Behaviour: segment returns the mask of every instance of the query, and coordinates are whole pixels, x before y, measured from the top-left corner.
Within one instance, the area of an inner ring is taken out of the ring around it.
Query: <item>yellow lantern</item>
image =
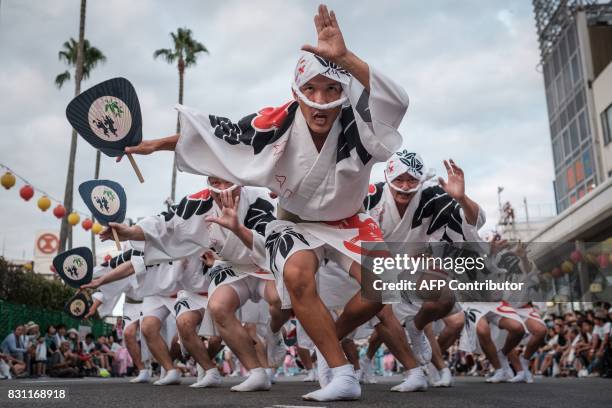
[[[574,268],[574,265],[570,260],[563,262],[561,266],[562,271],[566,274],[568,274],[572,272]]]
[[[103,230],[103,226],[100,224],[96,222],[95,222],[92,227],[91,229],[93,233],[97,235],[98,234]]]
[[[51,203],[50,199],[46,196],[43,196],[39,198],[37,204],[40,210],[44,211],[43,212],[50,208],[51,204]]]
[[[73,212],[68,216],[67,220],[70,225],[73,226],[79,223],[80,221],[80,217],[78,213],[74,212]]]
[[[8,190],[9,189],[15,185],[16,181],[16,179],[14,175],[10,172],[6,172],[0,179],[0,182],[3,187]]]

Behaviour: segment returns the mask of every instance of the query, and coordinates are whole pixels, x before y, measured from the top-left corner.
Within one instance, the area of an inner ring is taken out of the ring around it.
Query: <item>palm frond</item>
[[[54,81],[56,85],[60,90],[62,88],[63,84],[71,79],[71,75],[69,71],[67,69],[66,71],[56,76],[55,81]]]
[[[156,50],[153,54],[153,58],[156,59],[159,57],[163,57],[164,58],[166,62],[170,63],[170,64],[175,62],[178,56],[172,49],[166,49],[160,49]]]

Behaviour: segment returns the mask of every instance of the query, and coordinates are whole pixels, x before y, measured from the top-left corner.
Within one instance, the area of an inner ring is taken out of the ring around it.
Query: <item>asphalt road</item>
[[[612,380],[596,378],[576,379],[539,379],[535,384],[485,384],[483,378],[459,378],[452,389],[430,389],[426,392],[412,393],[401,393],[389,392],[389,388],[398,382],[399,377],[381,379],[378,384],[363,386],[361,401],[329,403],[309,403],[301,400],[300,395],[315,389],[315,383],[301,383],[301,377],[282,378],[269,392],[239,393],[230,392],[229,387],[241,379],[226,378],[224,387],[212,389],[192,389],[185,386],[169,386],[161,387],[144,384],[130,384],[124,379],[104,379],[92,378],[68,380],[55,379],[33,380],[0,380],[0,407],[81,407],[93,408],[144,407],[148,408],[167,407],[270,407],[281,408],[314,407],[374,408],[379,407],[416,407],[457,408],[484,407],[501,408],[518,407],[522,408],[551,407],[591,408],[612,406]],[[68,397],[64,400],[8,400],[8,390],[31,390],[48,389],[66,390]],[[183,384],[193,383],[193,378],[184,378]]]

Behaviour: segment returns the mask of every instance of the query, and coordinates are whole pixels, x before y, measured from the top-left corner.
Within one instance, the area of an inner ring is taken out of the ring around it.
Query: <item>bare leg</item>
[[[336,332],[339,339],[342,339],[358,327],[368,321],[378,313],[384,307],[383,303],[370,301],[362,298],[360,290],[351,298],[345,307],[343,312],[336,322]],[[361,267],[357,262],[353,262],[349,272],[351,276],[364,286],[369,285],[373,278],[373,274],[369,273],[362,274]]]
[[[350,339],[343,339],[341,344],[346,355],[349,361],[354,367],[355,371],[360,369],[359,360],[359,354],[356,346],[354,341]]]
[[[463,328],[465,321],[465,316],[463,311],[447,316],[442,319],[445,323],[445,327],[439,335],[437,341],[439,347],[441,351],[447,350],[452,344],[454,344],[459,337]]]
[[[546,333],[546,327],[537,321],[531,318],[526,320],[526,325],[528,330],[530,334],[530,337],[524,352],[523,355],[525,359],[530,359],[540,346],[544,344]]]
[[[146,340],[149,349],[159,364],[167,371],[174,369],[170,352],[165,341],[160,334],[161,326],[161,322],[158,318],[151,316],[145,316],[141,323],[141,327],[142,333]]]
[[[371,360],[373,359],[378,349],[382,344],[383,342],[380,336],[378,326],[377,326],[370,338],[369,341],[368,348],[366,354],[367,358]]]
[[[395,316],[390,305],[386,305],[377,315],[381,321],[381,323],[377,325],[378,332],[390,351],[395,357],[406,369],[410,369],[418,367],[419,365],[415,358],[409,345],[405,331]]]
[[[266,351],[266,347],[259,337],[257,333],[257,328],[255,324],[251,323],[247,323],[244,327],[247,332],[253,341],[256,353],[259,363],[261,367],[268,367],[267,355]]]
[[[218,286],[209,301],[207,310],[211,313],[221,336],[228,346],[248,371],[260,367],[253,341],[246,330],[242,325],[235,315],[236,310],[240,307],[240,300],[235,290],[228,285]]]
[[[520,342],[525,332],[524,327],[517,321],[513,320],[509,318],[501,318],[499,321],[499,326],[500,328],[508,331],[508,334],[502,350],[501,350],[504,355],[508,355]]]
[[[144,370],[144,365],[142,361],[141,350],[137,338],[137,332],[139,325],[138,323],[133,323],[128,326],[124,331],[124,338],[126,347],[136,369],[140,370]]]
[[[208,339],[208,353],[210,360],[214,360],[217,355],[223,348],[222,340],[220,336],[213,336]]]
[[[501,364],[498,357],[496,347],[491,337],[491,333],[489,323],[485,318],[481,318],[477,324],[476,330],[480,345],[487,358],[491,364],[496,370],[501,368]]]
[[[348,363],[336,335],[336,329],[331,315],[317,294],[315,276],[319,263],[317,257],[313,251],[303,250],[295,253],[286,261],[284,271],[283,278],[291,299],[294,313],[308,334],[325,358],[330,368],[342,366]]]
[[[265,286],[264,299],[268,304],[271,318],[270,323],[270,328],[273,333],[277,333],[288,320],[291,316],[291,309],[281,309],[281,301],[276,288],[274,281],[267,281]]]
[[[302,348],[298,346],[297,350],[299,358],[304,366],[305,369],[310,370],[313,368],[313,363],[310,350],[303,348]]]
[[[197,334],[197,328],[202,320],[202,314],[197,311],[189,311],[182,313],[176,320],[177,328],[182,343],[198,364],[206,370],[217,367],[212,362],[209,356],[205,345]]]
[[[444,359],[436,338],[433,332],[432,324],[430,323],[425,327],[424,332],[428,339],[432,349],[432,358],[431,363],[437,368],[435,369],[441,370],[446,367]]]

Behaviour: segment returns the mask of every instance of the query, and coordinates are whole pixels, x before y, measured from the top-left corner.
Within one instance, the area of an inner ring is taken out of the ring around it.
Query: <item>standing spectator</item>
[[[59,346],[63,342],[67,340],[66,335],[66,327],[64,324],[60,324],[55,326],[56,332],[56,344]]]
[[[59,344],[57,343],[56,330],[54,326],[50,324],[47,328],[45,336],[45,341],[48,352],[48,356],[49,358],[51,352],[55,351],[59,348]]]
[[[46,372],[47,358],[47,350],[44,336],[39,336],[35,347],[34,372],[35,376],[40,377],[45,376]]]

